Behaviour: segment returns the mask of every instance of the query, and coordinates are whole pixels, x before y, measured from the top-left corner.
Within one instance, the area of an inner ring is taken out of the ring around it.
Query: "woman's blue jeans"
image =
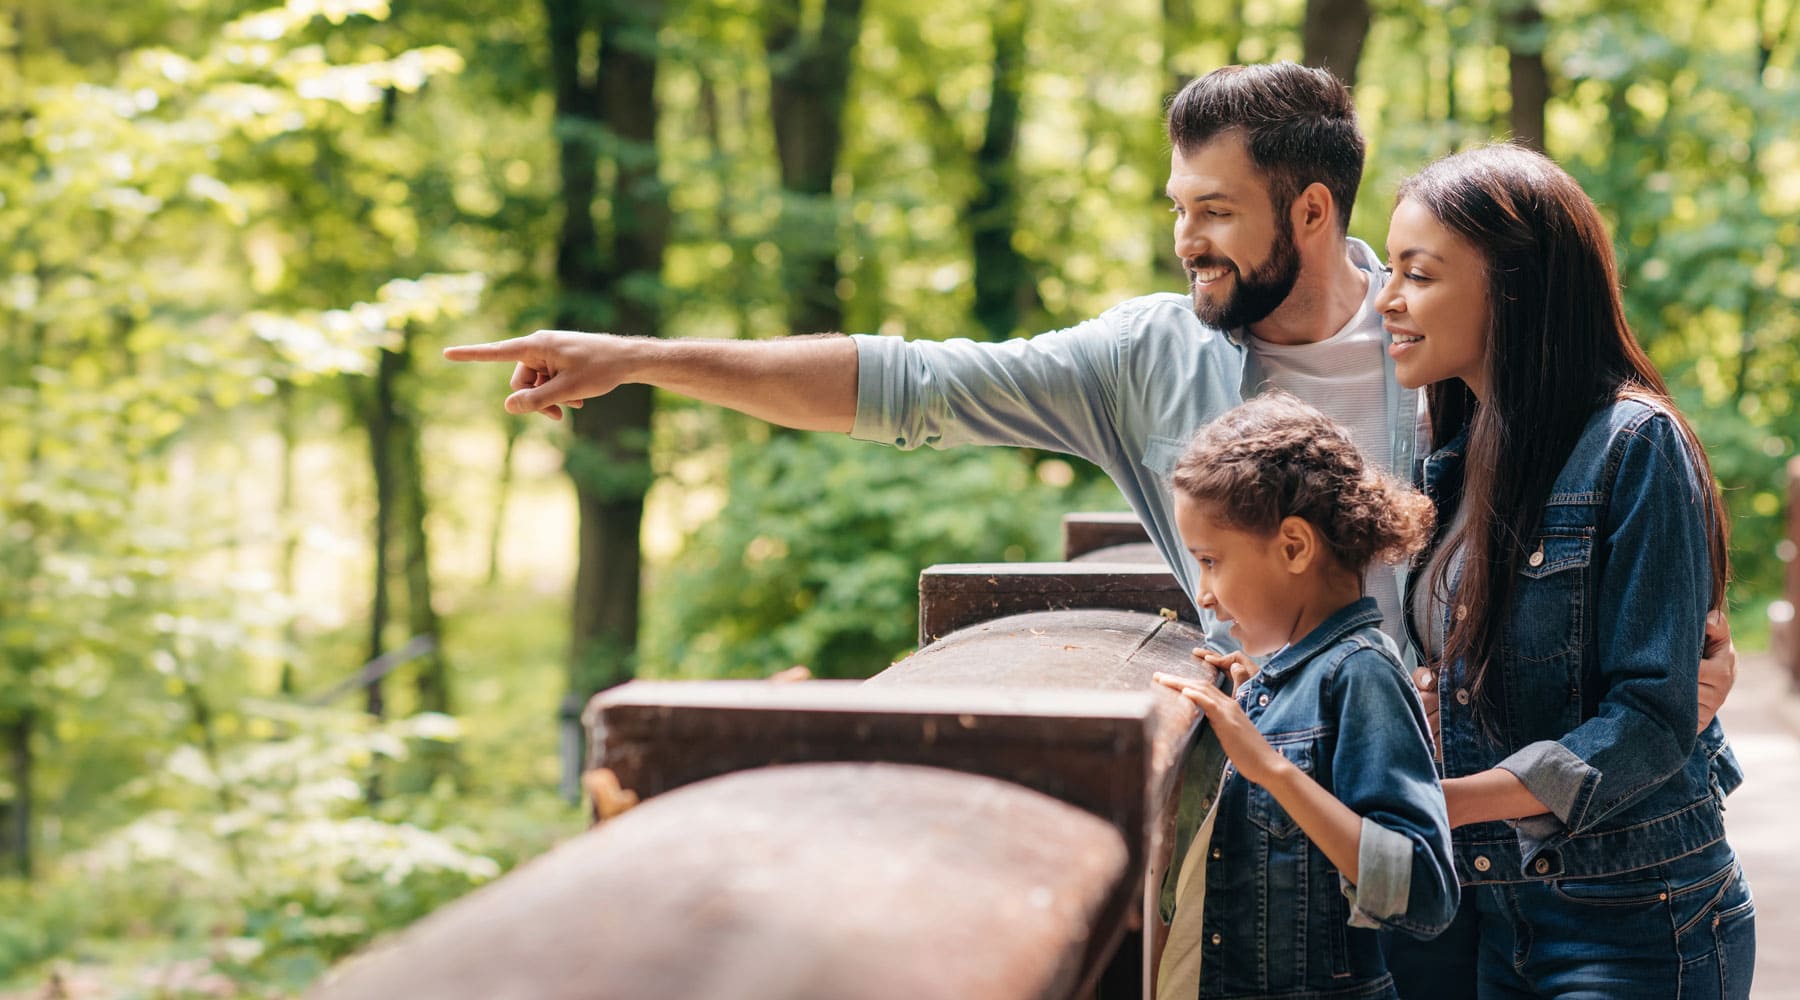
[[[1754,905],[1750,889],[1727,842],[1721,842],[1685,858],[1621,876],[1466,886],[1454,924],[1436,939],[1421,942],[1398,935],[1384,936],[1389,966],[1404,1000],[1510,1000],[1532,996],[1593,1000],[1668,998],[1672,1000],[1748,1000],[1755,956]]]

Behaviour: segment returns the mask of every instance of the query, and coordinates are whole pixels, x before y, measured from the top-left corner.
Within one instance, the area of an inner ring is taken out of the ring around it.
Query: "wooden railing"
[[[950,1000],[1148,996],[1160,937],[1155,894],[1166,870],[1183,760],[1201,721],[1190,704],[1150,683],[1154,671],[1211,677],[1189,653],[1203,638],[1173,577],[1161,567],[1070,562],[931,567],[921,575],[921,650],[865,682],[633,682],[600,695],[588,708],[590,783],[601,819],[593,829],[421,922],[396,940],[344,965],[314,992],[318,998],[680,998],[689,997]]]

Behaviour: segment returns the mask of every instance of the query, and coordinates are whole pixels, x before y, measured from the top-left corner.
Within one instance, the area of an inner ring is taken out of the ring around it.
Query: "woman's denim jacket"
[[[1642,399],[1626,399],[1593,415],[1553,486],[1537,537],[1515,584],[1513,611],[1504,624],[1488,682],[1498,681],[1499,710],[1487,733],[1475,719],[1462,661],[1440,672],[1442,776],[1459,777],[1498,767],[1514,773],[1552,814],[1458,828],[1454,834],[1457,875],[1466,884],[1614,875],[1683,857],[1723,838],[1722,800],[1743,778],[1716,719],[1697,737],[1697,672],[1712,592],[1708,540],[1714,516],[1681,430],[1667,411]],[[1460,499],[1465,434],[1426,460],[1423,482],[1445,524]],[[1458,608],[1454,594],[1436,609],[1446,630]]]
[[[1238,693],[1252,722],[1276,749],[1362,817],[1358,883],[1351,886],[1268,792],[1227,769],[1206,868],[1200,997],[1282,996],[1347,997],[1381,994],[1390,984],[1374,928],[1393,928],[1429,938],[1449,924],[1458,903],[1446,809],[1434,767],[1424,712],[1387,636],[1380,631],[1380,612],[1372,598],[1364,598],[1332,615],[1303,639],[1274,656]]]

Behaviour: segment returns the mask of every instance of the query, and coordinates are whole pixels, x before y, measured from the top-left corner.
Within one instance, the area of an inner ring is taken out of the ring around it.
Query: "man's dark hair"
[[[1188,83],[1171,101],[1167,118],[1168,136],[1176,151],[1186,156],[1224,133],[1241,132],[1252,161],[1264,175],[1277,216],[1285,216],[1297,195],[1312,183],[1323,183],[1336,201],[1339,226],[1346,232],[1364,166],[1365,148],[1348,88],[1327,70],[1282,63],[1222,67]]]

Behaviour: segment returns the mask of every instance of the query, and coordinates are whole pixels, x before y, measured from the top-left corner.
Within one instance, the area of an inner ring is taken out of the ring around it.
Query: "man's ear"
[[[1297,516],[1288,516],[1281,521],[1277,529],[1277,544],[1287,572],[1291,575],[1298,575],[1307,571],[1319,557],[1322,541],[1316,528],[1309,522]]]
[[[1327,187],[1322,182],[1314,182],[1301,191],[1291,205],[1290,218],[1296,234],[1311,234],[1330,229],[1335,236],[1336,220],[1336,210],[1335,201]]]

